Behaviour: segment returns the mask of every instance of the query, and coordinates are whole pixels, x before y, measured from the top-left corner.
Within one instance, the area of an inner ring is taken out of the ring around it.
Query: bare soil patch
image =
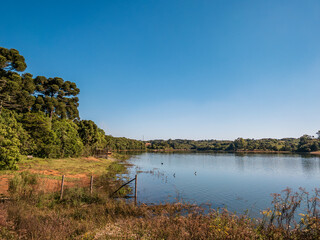
[[[90,185],[90,176],[92,175],[96,176],[102,174],[107,171],[107,167],[113,160],[101,159],[93,157],[82,157],[80,158],[52,159],[41,159],[35,158],[31,160],[27,160],[22,162],[19,166],[21,172],[27,171],[31,173],[40,175],[39,181],[40,187],[43,192],[51,192],[58,191],[60,187],[62,175],[65,175],[65,187],[86,187]],[[11,172],[0,175],[0,195],[7,196],[8,194],[9,180],[16,173],[13,171]]]
[[[101,162],[101,160],[97,158],[93,157],[85,157],[84,159],[91,161]]]
[[[0,177],[0,195],[7,195],[8,188],[9,176],[7,175],[3,175],[1,176]]]

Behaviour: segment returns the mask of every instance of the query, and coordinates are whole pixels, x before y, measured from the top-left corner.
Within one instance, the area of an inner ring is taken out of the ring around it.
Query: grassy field
[[[18,164],[20,170],[30,170],[30,169],[38,171],[53,170],[60,174],[74,175],[79,174],[100,174],[105,173],[106,169],[111,163],[115,159],[100,159],[92,157],[84,158],[86,157],[78,158],[54,159],[44,159],[38,158],[28,159],[25,157],[22,162]]]
[[[95,176],[99,176],[107,173],[109,168],[112,163],[116,162],[114,156],[107,159],[87,157],[56,159],[28,158],[25,155],[18,164],[19,171],[0,171],[0,195],[7,195],[9,185],[9,181],[14,175],[18,173],[27,171],[38,175],[40,181],[48,191],[53,191],[57,190],[60,180],[61,182],[62,175],[65,175],[66,186],[84,186],[89,184],[89,179],[91,175]]]

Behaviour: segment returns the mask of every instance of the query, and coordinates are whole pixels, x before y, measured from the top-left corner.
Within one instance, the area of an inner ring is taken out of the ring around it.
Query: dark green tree
[[[86,155],[95,155],[98,150],[102,150],[106,148],[106,145],[105,134],[103,130],[98,128],[98,127],[93,121],[89,120],[83,120],[78,122],[78,126],[79,128],[78,130],[80,138],[81,138],[84,145],[84,151]]]
[[[247,145],[247,143],[245,139],[241,138],[237,138],[234,142],[235,148],[237,150],[242,149],[240,150],[245,150]]]
[[[24,58],[22,55],[20,55],[19,51],[15,49],[9,49],[1,47],[0,48],[0,69],[2,69],[8,71],[16,71],[21,72],[25,70],[27,66]]]
[[[51,119],[55,115],[61,118],[75,119],[79,118],[78,106],[79,106],[78,102],[79,100],[77,96],[80,91],[77,87],[75,83],[69,81],[65,81],[61,78],[56,77],[54,78],[47,78],[43,76],[37,76],[34,80],[36,86],[37,98],[33,107],[33,111],[44,111]]]
[[[14,113],[5,109],[0,113],[0,169],[17,169],[16,164],[20,159],[20,149],[21,143],[19,139],[19,134],[21,134],[21,129],[18,123],[15,118]]]
[[[58,140],[56,134],[52,129],[52,121],[41,112],[39,113],[25,113],[20,120],[24,128],[29,134],[33,140],[34,144],[34,149],[32,150],[32,154],[39,157],[55,157],[59,156],[59,145]]]
[[[8,109],[13,109],[22,112],[29,111],[34,102],[34,97],[33,95],[35,88],[34,82],[31,74],[23,74],[22,76],[17,72],[21,72],[26,69],[26,65],[24,57],[20,55],[18,51],[14,49],[8,49],[0,47],[0,112],[3,106]]]
[[[313,151],[315,139],[314,140],[311,136],[307,135],[304,135],[299,138],[298,150],[296,151],[303,152],[308,152]]]

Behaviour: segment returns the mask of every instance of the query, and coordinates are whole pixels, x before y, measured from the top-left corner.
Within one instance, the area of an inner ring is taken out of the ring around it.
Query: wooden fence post
[[[135,206],[137,203],[137,175],[135,175],[135,196],[134,194]]]
[[[64,179],[65,175],[62,175],[61,188],[60,196],[60,200],[64,199],[63,198],[63,191],[64,183]]]
[[[93,190],[93,175],[91,175],[90,184],[90,194],[92,194]]]

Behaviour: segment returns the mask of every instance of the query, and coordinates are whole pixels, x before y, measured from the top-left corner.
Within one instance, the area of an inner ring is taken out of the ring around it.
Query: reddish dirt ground
[[[89,186],[90,182],[90,177],[85,174],[78,174],[74,175],[65,175],[65,180],[64,185],[65,187],[69,187],[80,186],[80,187]],[[61,180],[53,179],[42,177],[40,178],[39,179],[39,187],[45,192],[50,192],[59,191],[61,183]],[[8,193],[8,187],[10,175],[4,175],[0,176],[0,195],[2,195],[6,196]],[[50,170],[39,171],[35,170],[27,170],[33,173],[37,173],[42,175],[53,176],[60,176],[62,175],[58,171]],[[68,178],[73,180],[68,182]]]
[[[0,195],[3,194],[1,195],[6,195],[8,190],[8,180],[9,176],[7,175],[2,175],[4,176],[0,176]]]
[[[89,186],[90,182],[90,177],[89,177],[85,174],[77,174],[75,175],[65,175],[65,180],[64,185],[65,187],[69,187],[80,186],[80,187]],[[40,183],[39,186],[44,192],[50,192],[59,191],[61,182],[61,180],[53,179],[42,177],[39,180]],[[8,175],[2,175],[4,176],[0,176],[0,195],[4,195],[5,197],[8,193],[9,181],[10,176]],[[46,170],[47,171],[30,171],[33,173],[38,173],[50,176],[61,176],[60,172],[58,175],[53,174],[47,174],[44,172],[51,172]],[[72,178],[72,181],[68,181],[68,178]]]
[[[49,169],[43,170],[42,170],[29,169],[25,171],[28,171],[32,173],[39,174],[42,176],[39,179],[39,187],[45,192],[51,192],[60,190],[62,172],[61,174],[59,171]],[[65,177],[64,186],[67,187],[71,187],[78,186],[80,187],[89,186],[90,182],[90,178],[91,177],[86,174],[66,174]],[[8,189],[9,179],[13,176],[11,175],[0,175],[0,195],[8,196]],[[101,160],[94,157],[86,157],[85,159],[87,160],[100,162]],[[59,179],[54,179],[46,178],[46,176],[51,177],[59,177]]]

